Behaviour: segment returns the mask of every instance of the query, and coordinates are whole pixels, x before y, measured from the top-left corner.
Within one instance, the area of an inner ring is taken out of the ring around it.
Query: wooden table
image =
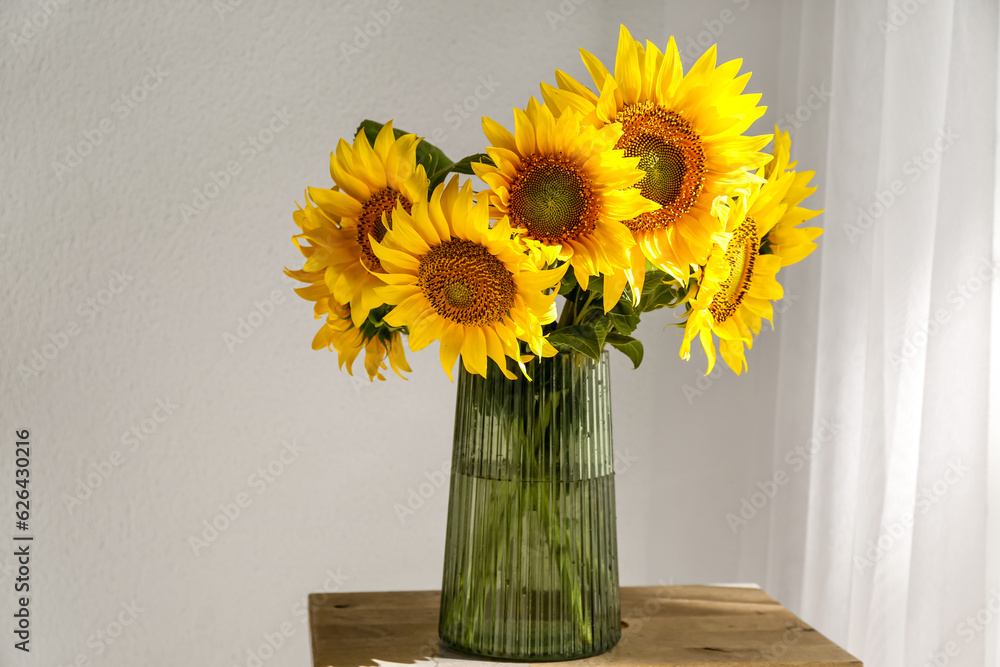
[[[623,639],[607,654],[577,661],[539,664],[592,666],[679,665],[745,666],[766,663],[775,665],[861,667],[861,662],[820,634],[759,589],[700,586],[622,587],[621,591]],[[308,600],[314,667],[355,667],[389,663],[460,664],[491,661],[461,654],[440,644],[437,633],[440,593],[436,591],[349,593],[312,594]]]

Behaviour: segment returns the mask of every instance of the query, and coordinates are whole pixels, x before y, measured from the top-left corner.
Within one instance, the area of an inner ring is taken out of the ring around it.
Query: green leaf
[[[591,293],[597,296],[603,296],[604,281],[603,276],[591,276],[588,282],[587,293]]]
[[[567,271],[561,282],[558,294],[565,296],[569,294],[572,290],[578,286],[575,276],[575,271]]]
[[[559,329],[548,336],[548,342],[561,351],[576,351],[596,360],[600,358],[602,345],[598,341],[597,334],[594,327],[589,325],[577,325]]]
[[[675,281],[661,271],[655,269],[646,272],[646,275],[639,306],[640,312],[647,312],[665,307],[675,307],[681,298]]]
[[[485,164],[491,166],[496,166],[490,155],[483,153],[478,153],[465,157],[451,165],[448,170],[452,172],[472,175],[476,174],[471,165],[477,163]]]
[[[607,334],[606,338],[606,342],[625,354],[632,362],[635,369],[639,367],[643,359],[644,353],[644,349],[642,343],[633,337],[612,332]]]
[[[579,326],[589,327],[593,328],[597,343],[599,348],[603,348],[605,337],[611,327],[610,319],[604,314],[602,308],[590,306],[583,315]]]
[[[449,172],[459,173],[471,175],[475,173],[472,167],[472,163],[480,163],[495,166],[493,161],[487,154],[481,153],[468,156],[463,158],[457,162],[446,165],[431,176],[430,181],[429,190],[433,191],[438,185],[444,181]]]
[[[685,288],[678,285],[678,303],[685,301],[688,297],[690,293],[696,289],[698,282],[693,275],[689,280],[689,281]],[[690,308],[690,304],[686,307]]]
[[[606,337],[611,327],[610,319],[598,311],[599,315],[592,323],[598,343],[599,350],[603,348]]]
[[[773,254],[773,249],[771,241],[771,232],[768,232],[762,240],[760,244],[759,250],[759,254],[762,255]]]
[[[416,163],[424,166],[428,176],[437,174],[444,166],[454,164],[440,149],[426,141],[422,140],[416,146]],[[360,123],[356,132],[363,130],[369,142],[373,145],[384,124],[366,119]],[[413,134],[394,127],[393,131],[396,139],[408,134]]]
[[[636,311],[629,298],[623,297],[607,315],[611,324],[618,333],[628,335],[635,331],[639,324],[640,320],[640,316]]]

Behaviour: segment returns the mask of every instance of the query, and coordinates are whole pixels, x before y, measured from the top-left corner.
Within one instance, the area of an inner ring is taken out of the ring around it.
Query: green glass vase
[[[596,361],[572,352],[527,364],[531,379],[509,380],[496,371],[487,378],[459,371],[439,634],[444,643],[459,651],[486,657],[515,660],[567,660],[595,655],[611,649],[621,636],[609,366],[607,351]]]

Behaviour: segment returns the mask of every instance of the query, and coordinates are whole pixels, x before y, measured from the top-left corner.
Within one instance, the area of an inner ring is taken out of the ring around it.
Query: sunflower
[[[641,286],[646,260],[686,284],[692,265],[704,265],[714,244],[727,242],[722,221],[712,213],[713,200],[757,179],[746,170],[758,168],[771,158],[760,152],[771,136],[742,136],[766,108],[756,106],[760,96],[742,94],[751,74],[737,76],[742,61],[734,60],[716,67],[716,47],[710,48],[684,76],[677,46],[672,36],[664,54],[650,41],[643,48],[622,25],[613,76],[589,51],[581,50],[583,60],[594,81],[598,94],[559,70],[555,72],[558,88],[542,83],[543,98],[556,114],[574,110],[598,127],[620,122],[624,133],[615,145],[629,156],[637,156],[645,177],[635,186],[647,198],[659,204],[656,209],[625,221],[638,243],[629,253],[632,278]],[[627,279],[619,274],[606,289],[623,290]]]
[[[459,353],[467,371],[485,376],[490,358],[509,379],[516,377],[507,368],[507,357],[522,365],[529,359],[520,354],[519,339],[537,356],[553,356],[557,351],[543,338],[541,325],[555,320],[554,292],[544,293],[558,283],[568,266],[540,271],[512,232],[506,216],[490,227],[488,203],[483,199],[473,205],[473,193],[469,181],[459,189],[456,177],[446,185],[437,186],[428,203],[415,203],[409,212],[400,205],[394,211],[394,223],[381,242],[373,240],[372,247],[385,272],[377,275],[386,285],[377,289],[380,299],[393,306],[384,319],[390,326],[408,328],[409,347],[416,352],[436,340],[440,341],[440,361],[449,378]]]
[[[766,241],[774,253],[781,257],[783,267],[796,263],[810,254],[818,246],[813,241],[824,231],[819,228],[799,228],[799,224],[818,215],[824,211],[806,209],[799,206],[802,201],[817,190],[815,186],[808,185],[815,172],[791,172],[797,162],[790,162],[790,138],[788,132],[781,132],[776,126],[774,138],[773,160],[766,165],[764,173],[770,182],[788,173],[794,174],[793,180],[783,201],[789,208],[767,236]]]
[[[532,98],[526,110],[515,109],[515,130],[513,134],[495,121],[483,117],[483,130],[492,145],[486,149],[496,166],[473,162],[474,172],[492,188],[485,193],[491,205],[494,217],[508,217],[512,227],[523,232],[524,238],[559,250],[558,257],[569,262],[582,289],[587,289],[590,277],[614,272],[628,267],[627,248],[636,244],[628,229],[620,221],[654,210],[656,205],[643,197],[634,186],[645,176],[637,167],[639,157],[626,158],[622,150],[613,148],[621,137],[621,125],[581,126],[581,116],[569,109],[556,119],[550,109]]]
[[[698,335],[708,358],[708,373],[715,364],[714,334],[719,337],[719,350],[725,362],[738,374],[747,368],[743,347],[751,348],[753,336],[759,334],[763,320],[772,321],[773,313],[771,302],[782,298],[783,290],[775,277],[782,267],[797,262],[817,247],[812,241],[823,232],[818,228],[797,228],[798,224],[822,212],[801,208],[797,205],[816,189],[807,187],[813,172],[797,173],[788,169],[796,164],[789,162],[790,139],[787,135],[776,131],[773,162],[757,171],[764,183],[755,183],[734,198],[731,206],[718,208],[730,238],[727,245],[716,244],[700,274],[696,293],[691,301],[680,355],[685,359],[689,358],[691,340]]]
[[[316,256],[328,256],[332,236],[339,231],[336,221],[309,202],[307,196],[305,208],[299,208],[292,217],[303,232],[292,239],[307,260],[303,270],[285,270],[286,275],[311,285],[294,290],[304,299],[315,302],[314,311],[316,319],[325,318],[325,322],[313,339],[312,348],[316,350],[331,347],[337,351],[340,369],[346,365],[348,373],[353,374],[352,366],[361,349],[365,350],[365,367],[371,381],[386,379],[380,372],[386,368],[384,359],[388,358],[393,370],[403,378],[402,371],[411,371],[406,361],[399,332],[383,324],[376,324],[365,319],[360,328],[352,321],[349,305],[338,303],[324,279],[329,269],[326,261],[316,262]]]
[[[380,131],[372,147],[363,131],[359,131],[352,146],[342,139],[331,159],[330,168],[335,187],[331,189],[309,188],[308,196],[334,224],[325,226],[327,233],[323,243],[304,268],[308,271],[322,271],[324,284],[339,302],[350,305],[351,316],[355,326],[361,326],[372,309],[382,305],[374,289],[382,284],[375,275],[384,271],[379,259],[372,251],[370,238],[381,239],[393,223],[393,211],[398,205],[407,212],[415,204],[425,201],[429,183],[423,165],[416,165],[416,147],[420,140],[412,133],[395,139],[391,120]]]
[[[728,211],[725,228],[731,235],[727,245],[715,244],[698,277],[697,291],[690,301],[680,355],[685,360],[690,359],[690,344],[695,336],[699,337],[708,359],[707,375],[714,367],[716,357],[713,334],[720,338],[719,347],[724,360],[738,375],[746,368],[743,345],[752,346],[752,335],[759,332],[762,319],[771,320],[772,312],[770,301],[780,299],[784,292],[775,277],[782,263],[777,255],[761,255],[759,251],[762,239],[780,217],[785,208],[774,194],[754,185],[751,190],[738,193]]]

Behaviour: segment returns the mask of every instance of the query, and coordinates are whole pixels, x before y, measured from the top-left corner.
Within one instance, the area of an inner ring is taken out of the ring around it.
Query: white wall
[[[306,594],[332,584],[330,573],[343,575],[341,590],[429,589],[440,586],[447,492],[441,489],[401,525],[394,508],[450,457],[454,390],[438,365],[436,349],[410,355],[413,377],[370,386],[337,371],[335,354],[309,350],[315,328],[310,305],[296,298],[280,270],[302,261],[290,242],[293,207],[306,185],[328,185],[328,153],[363,118],[396,119],[396,126],[423,134],[445,129],[442,147],[453,157],[479,151],[484,142],[477,118],[453,127],[444,116],[488,78],[500,83],[476,111],[506,123],[557,67],[584,78],[576,48],[585,47],[611,62],[620,21],[661,45],[674,33],[684,49],[707,25],[719,28],[722,58],[742,57],[766,103],[778,103],[780,3],[760,0],[645,2],[402,2],[399,14],[347,62],[341,51],[388,2],[247,2],[220,16],[218,2],[52,3],[4,1],[0,92],[5,196],[0,201],[0,278],[4,334],[0,339],[0,526],[3,539],[11,532],[13,431],[26,427],[32,432],[33,652],[15,657],[6,626],[0,648],[3,664],[69,665],[81,656],[97,665],[246,665],[247,652],[289,620],[296,633],[267,665],[308,664],[307,630],[299,613]],[[776,333],[765,333],[751,354],[749,377],[722,372],[690,403],[681,389],[699,379],[704,363],[678,360],[679,332],[670,313],[657,313],[641,326],[647,361],[637,373],[623,357],[614,358],[615,446],[633,461],[617,480],[621,579],[625,585],[739,580],[741,540],[724,519],[750,490],[757,445],[773,439]],[[195,554],[188,541],[242,492],[253,501],[212,544]],[[224,337],[276,290],[281,299],[249,339],[230,350]],[[197,216],[187,221],[181,211],[232,161],[241,170]],[[65,500],[118,451],[120,465],[84,500],[70,508]],[[142,608],[137,620],[110,647],[97,638],[133,600]],[[286,440],[303,448],[272,483],[256,485],[254,473],[279,458]],[[251,155],[243,142],[266,129],[277,109],[291,118],[261,153]],[[80,165],[61,172],[52,166],[96,129],[102,138]],[[142,442],[122,435],[154,416],[159,400],[177,406]],[[0,615],[13,613],[10,576],[0,570]],[[49,355],[36,375],[21,377],[36,353]],[[788,109],[773,109],[756,130],[765,131]],[[120,119],[122,95],[143,97]],[[27,20],[46,25],[19,39]],[[1,548],[0,566],[12,566],[11,549]]]

